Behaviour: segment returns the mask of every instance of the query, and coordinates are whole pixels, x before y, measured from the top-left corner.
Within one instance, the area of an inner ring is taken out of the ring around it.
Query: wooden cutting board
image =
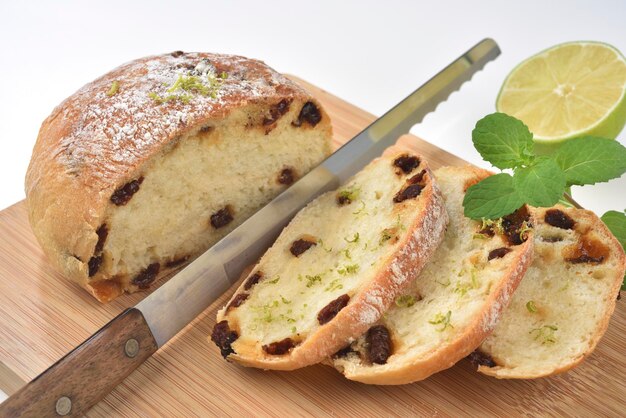
[[[206,340],[213,326],[216,311],[230,295],[234,287],[143,365],[89,412],[88,416],[288,416],[496,416],[590,415],[617,416],[626,413],[626,350],[626,300],[620,301],[607,333],[592,356],[574,371],[560,376],[532,381],[501,381],[477,374],[467,360],[422,382],[398,387],[375,387],[348,381],[329,367],[317,365],[293,372],[267,372],[239,367],[223,361],[216,347]],[[31,233],[24,201],[0,212],[0,389],[10,394],[25,382],[33,378],[124,309],[137,303],[146,293],[123,296],[108,305],[102,305],[77,286],[65,280],[51,269]],[[333,121],[336,147],[351,138],[373,120],[373,116],[318,88],[307,85],[325,106]],[[400,141],[427,157],[432,167],[465,164],[462,160],[416,137],[406,136]]]

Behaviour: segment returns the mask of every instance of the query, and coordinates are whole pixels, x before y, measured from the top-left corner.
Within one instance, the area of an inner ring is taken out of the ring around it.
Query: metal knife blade
[[[318,166],[277,197],[136,306],[143,315],[159,348],[167,342],[237,281],[243,269],[256,261],[271,244],[295,213],[320,194],[333,189],[357,172],[421,120],[490,61],[500,54],[499,46],[491,39],[484,39],[453,62],[339,149]]]

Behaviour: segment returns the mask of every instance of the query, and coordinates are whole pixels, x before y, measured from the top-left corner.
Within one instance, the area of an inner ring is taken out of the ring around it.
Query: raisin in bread
[[[443,242],[419,276],[377,323],[355,341],[334,355],[331,359],[333,365],[349,379],[371,384],[404,384],[424,379],[436,372],[450,367],[475,349],[492,330],[529,264],[532,256],[532,220],[525,207],[497,222],[483,223],[464,217],[462,204],[465,192],[469,186],[490,175],[488,171],[467,167],[445,167],[435,171],[435,178],[440,186],[450,220]]]
[[[26,177],[26,194],[32,228],[47,256],[61,273],[85,287],[100,301],[108,301],[123,293],[147,288],[160,276],[200,254],[330,154],[331,127],[329,118],[318,102],[300,87],[259,61],[237,56],[176,52],[171,54],[143,58],[123,65],[85,86],[58,106],[42,125]]]
[[[372,162],[337,191],[324,194],[300,211],[250,273],[225,307],[219,311],[211,338],[219,347],[223,356],[245,365],[267,369],[289,370],[320,362],[361,334],[377,321],[393,301],[416,276],[441,241],[447,221],[442,199],[427,164],[420,156],[405,151],[389,152]]]
[[[534,260],[512,299],[511,304],[503,314],[492,335],[484,341],[477,352],[471,357],[482,373],[500,378],[536,378],[566,371],[577,365],[591,353],[606,330],[626,268],[626,258],[620,244],[596,215],[588,211],[558,207],[533,209],[537,223],[535,235]]]

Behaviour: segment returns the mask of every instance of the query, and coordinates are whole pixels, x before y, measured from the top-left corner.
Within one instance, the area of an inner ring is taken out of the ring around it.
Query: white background
[[[279,71],[297,75],[376,115],[380,115],[473,44],[484,37],[492,37],[500,44],[503,54],[412,132],[472,162],[486,166],[471,145],[471,130],[478,119],[494,110],[495,97],[505,76],[519,61],[551,45],[572,40],[598,40],[607,42],[626,52],[626,1],[527,1],[521,2],[491,1],[433,1],[429,2],[373,1],[318,1],[314,2],[228,1],[210,2],[108,1],[97,4],[83,1],[0,1],[0,118],[2,149],[0,153],[0,209],[24,198],[23,180],[40,124],[57,104],[84,84],[124,62],[138,57],[177,50],[233,53],[262,59]],[[597,211],[626,208],[626,178],[573,192],[584,206]],[[624,143],[626,134],[622,133],[619,139]]]
[[[124,62],[138,57],[177,50],[234,53],[262,59],[279,71],[295,74],[377,115],[381,114],[473,44],[484,37],[496,38],[503,52],[500,58],[414,129],[414,133],[470,161],[487,167],[471,146],[470,135],[474,123],[484,115],[493,112],[497,92],[506,74],[521,60],[554,44],[574,40],[597,40],[607,42],[626,52],[626,1],[439,1],[423,2],[377,1],[318,1],[314,2],[228,1],[210,2],[108,1],[97,4],[84,1],[48,2],[0,0],[0,209],[23,199],[23,180],[40,124],[57,104],[84,84]],[[626,207],[626,178],[573,192],[583,205],[599,212]],[[624,132],[619,139],[626,143]]]

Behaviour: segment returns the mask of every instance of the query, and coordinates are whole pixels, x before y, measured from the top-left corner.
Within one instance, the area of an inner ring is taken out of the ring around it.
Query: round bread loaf
[[[123,65],[83,87],[57,107],[42,125],[27,173],[25,186],[30,220],[34,233],[51,262],[61,273],[89,290],[98,300],[106,302],[123,293],[147,288],[170,270],[192,260],[330,154],[331,127],[329,118],[319,103],[300,87],[259,61],[237,56],[178,52],[143,58]]]

